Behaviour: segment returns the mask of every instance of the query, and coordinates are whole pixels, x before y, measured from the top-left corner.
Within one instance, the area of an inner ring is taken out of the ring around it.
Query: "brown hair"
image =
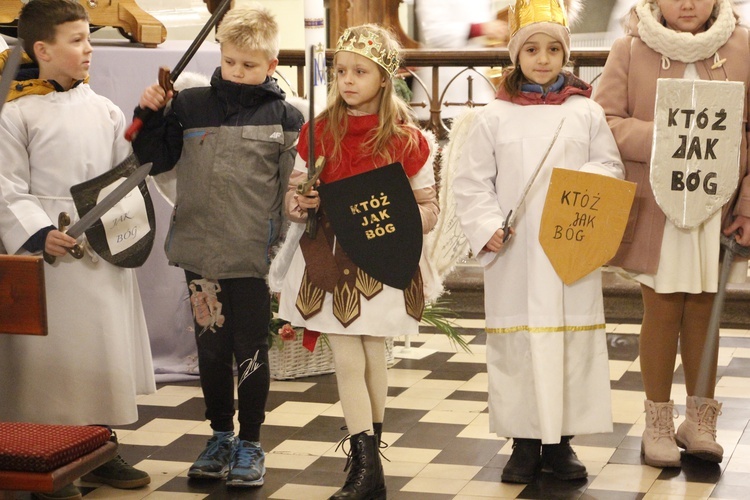
[[[507,67],[501,81],[502,87],[510,97],[517,97],[521,92],[522,85],[528,82],[521,69],[520,65]]]
[[[23,49],[34,62],[38,62],[34,53],[34,44],[39,41],[51,42],[55,40],[57,26],[64,23],[76,21],[89,21],[88,13],[83,6],[74,0],[30,0],[21,10],[18,21],[18,37],[23,40]]]

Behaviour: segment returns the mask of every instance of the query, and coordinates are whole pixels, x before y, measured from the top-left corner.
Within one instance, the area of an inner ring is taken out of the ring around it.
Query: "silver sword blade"
[[[17,71],[20,66],[22,54],[22,47],[19,39],[19,44],[14,47],[10,53],[0,77],[0,104],[0,111],[1,111],[9,93],[11,85],[16,75]]]
[[[152,168],[152,163],[147,163],[140,166],[110,193],[106,196],[74,224],[67,229],[66,234],[76,239],[80,236],[142,181],[146,178]]]
[[[540,172],[550,152],[556,141],[565,120],[564,116],[560,122],[551,141],[539,163],[527,182],[516,204],[511,212],[509,212],[509,216],[505,227],[512,227],[519,210],[532,185]]]
[[[315,149],[315,103],[314,99],[315,89],[315,73],[314,69],[315,65],[315,45],[309,46],[309,90],[308,94],[309,106],[308,133],[308,180],[312,180],[315,175],[316,164]],[[316,209],[310,207],[307,212],[306,231],[309,238],[314,239],[317,233],[317,226]]]

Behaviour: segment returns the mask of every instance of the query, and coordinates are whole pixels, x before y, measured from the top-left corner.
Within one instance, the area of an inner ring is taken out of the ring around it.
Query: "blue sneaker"
[[[232,431],[226,432],[214,432],[214,434],[208,441],[206,447],[188,471],[188,477],[193,478],[203,478],[220,479],[227,476],[235,449],[237,445],[238,440]]]
[[[227,486],[246,487],[252,487],[264,485],[264,477],[266,470],[264,463],[265,459],[265,454],[260,445],[260,443],[240,440],[235,452],[227,479]]]

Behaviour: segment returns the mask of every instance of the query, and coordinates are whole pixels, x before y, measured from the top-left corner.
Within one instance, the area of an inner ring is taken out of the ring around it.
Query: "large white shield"
[[[671,222],[680,228],[693,228],[704,222],[730,199],[737,186],[739,178],[739,163],[744,100],[744,84],[739,82],[689,80],[675,79],[659,79],[657,83],[650,181],[656,201]]]

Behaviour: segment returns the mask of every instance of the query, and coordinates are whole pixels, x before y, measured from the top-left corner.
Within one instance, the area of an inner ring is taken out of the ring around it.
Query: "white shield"
[[[739,82],[711,81],[672,79],[658,79],[657,86],[650,181],[656,201],[671,222],[680,228],[691,228],[699,226],[728,201],[736,189],[739,178],[739,163],[744,100],[744,84]]]

